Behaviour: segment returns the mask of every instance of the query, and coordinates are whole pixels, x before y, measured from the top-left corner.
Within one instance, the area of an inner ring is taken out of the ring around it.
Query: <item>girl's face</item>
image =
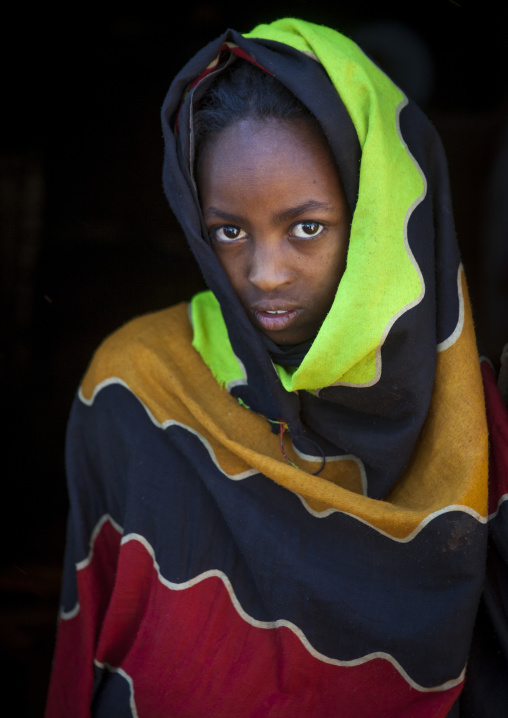
[[[212,245],[239,299],[254,325],[277,344],[295,344],[314,338],[330,308],[345,267],[351,218],[339,175],[326,141],[306,121],[242,120],[224,129],[204,150],[197,176],[202,210]]]

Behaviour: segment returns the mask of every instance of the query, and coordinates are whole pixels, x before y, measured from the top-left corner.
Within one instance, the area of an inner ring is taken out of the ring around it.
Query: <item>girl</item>
[[[164,187],[210,288],[185,304],[135,320],[106,340],[96,354],[80,388],[69,426],[67,457],[71,506],[61,618],[47,716],[392,716],[501,715],[507,700],[505,624],[506,469],[508,421],[489,366],[478,361],[466,285],[455,240],[444,154],[434,129],[412,102],[347,38],[327,28],[288,18],[243,35],[230,30],[196,55],[173,81],[162,110],[165,140]],[[485,398],[492,426],[489,498],[488,436]],[[489,527],[492,547],[485,572]]]

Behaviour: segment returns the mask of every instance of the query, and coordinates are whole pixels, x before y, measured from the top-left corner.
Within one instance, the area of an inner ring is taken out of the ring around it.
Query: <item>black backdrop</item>
[[[2,129],[0,140],[0,272],[2,299],[2,330],[0,338],[3,468],[2,472],[0,594],[0,669],[16,716],[40,716],[47,685],[55,628],[67,506],[63,460],[65,424],[71,400],[93,350],[104,336],[133,316],[186,299],[203,284],[163,196],[161,184],[162,142],[158,110],[173,74],[198,48],[229,26],[244,32],[259,23],[289,14],[332,26],[365,42],[365,47],[424,108],[442,135],[449,161],[458,234],[474,303],[478,332],[484,349],[496,362],[503,341],[508,340],[508,227],[501,193],[493,209],[488,203],[507,170],[502,161],[508,116],[507,45],[501,31],[504,25],[490,2],[465,3],[449,0],[400,2],[334,2],[260,0],[247,9],[242,2],[186,2],[177,13],[141,5],[123,11],[85,7],[80,11],[25,10],[4,18]]]

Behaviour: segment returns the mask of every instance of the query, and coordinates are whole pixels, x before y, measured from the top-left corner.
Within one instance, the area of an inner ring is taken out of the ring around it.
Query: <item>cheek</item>
[[[318,270],[313,273],[312,280],[308,277],[308,287],[311,283],[314,290],[312,300],[316,311],[323,313],[327,313],[331,306],[335,298],[336,292],[343,274],[345,267],[345,257],[343,253],[330,252],[322,257]]]
[[[215,249],[215,253],[227,276],[236,294],[240,294],[244,283],[243,281],[244,269],[242,259],[238,252],[233,252],[231,247],[227,249],[219,247]]]
[[[337,287],[346,267],[347,256],[349,244],[349,227],[343,231],[337,239],[337,243],[331,264],[333,266],[333,270],[335,282],[335,286]]]

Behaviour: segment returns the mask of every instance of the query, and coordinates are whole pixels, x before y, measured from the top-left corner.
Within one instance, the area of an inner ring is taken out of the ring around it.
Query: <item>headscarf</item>
[[[486,430],[480,374],[467,290],[455,237],[445,157],[438,135],[426,117],[351,40],[331,29],[292,19],[261,26],[245,36],[231,30],[199,52],[176,77],[166,98],[162,111],[165,142],[164,187],[172,208],[182,226],[211,291],[193,300],[194,344],[220,383],[252,410],[288,427],[294,448],[308,455],[325,456],[353,455],[359,462],[364,494],[377,499],[389,498],[410,463],[423,455],[421,472],[434,474],[433,483],[445,485],[448,498],[454,495],[449,478],[443,481],[443,463],[453,465],[461,486],[472,492],[481,471],[483,484],[486,476]],[[232,53],[248,58],[276,76],[310,109],[320,122],[336,160],[353,215],[347,265],[331,309],[308,353],[296,368],[274,365],[259,333],[250,323],[209,243],[192,174],[192,122],[194,102],[219,70],[231,60]],[[427,433],[438,435],[446,459],[424,443]],[[474,505],[475,511],[484,508],[484,494]]]

